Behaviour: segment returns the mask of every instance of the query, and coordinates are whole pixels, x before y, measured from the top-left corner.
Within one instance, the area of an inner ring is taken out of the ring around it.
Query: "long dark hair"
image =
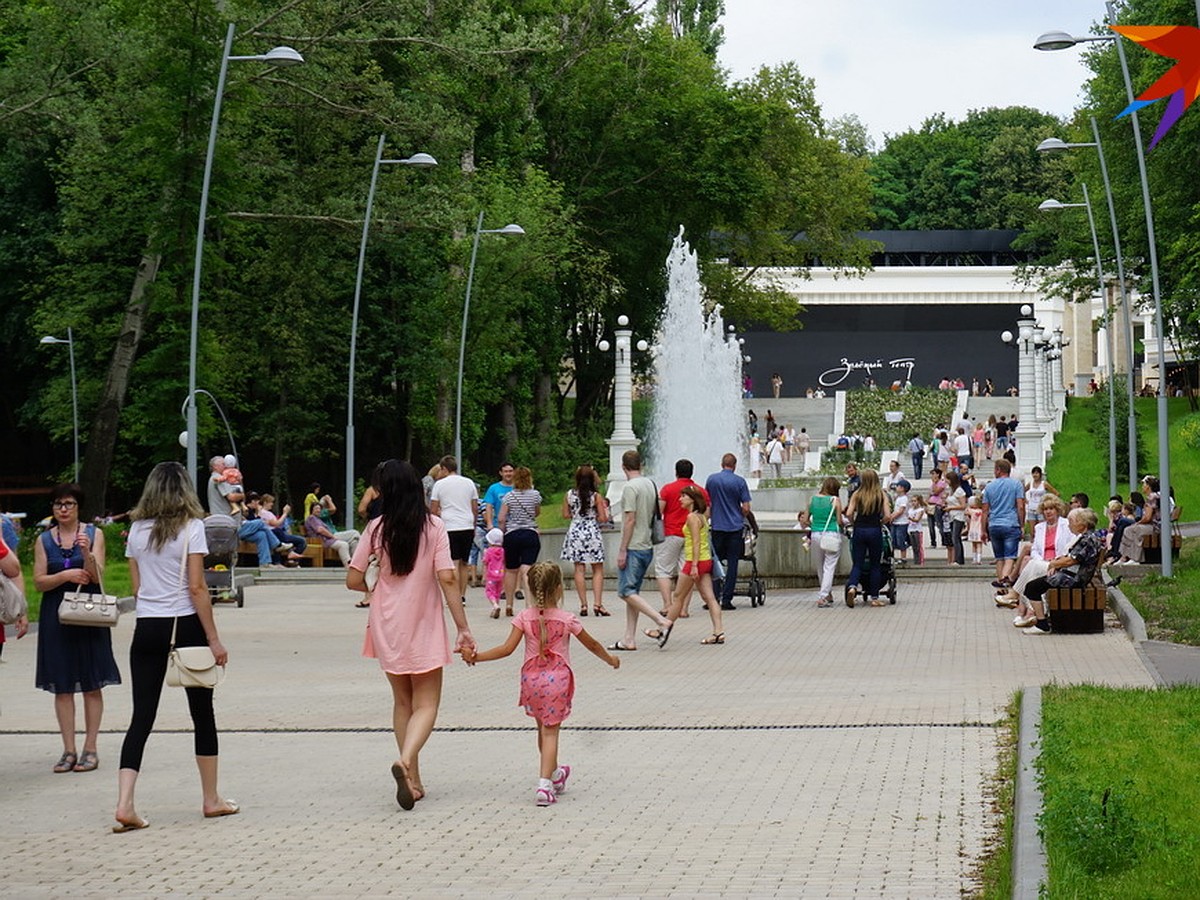
[[[413,570],[420,545],[423,530],[429,517],[422,483],[416,471],[410,463],[403,460],[389,459],[378,467],[378,487],[382,500],[377,544],[387,556],[391,571],[398,575],[407,575]]]
[[[592,506],[592,497],[596,489],[596,477],[593,468],[589,465],[580,465],[575,472],[575,488],[577,493],[581,515],[586,515]]]

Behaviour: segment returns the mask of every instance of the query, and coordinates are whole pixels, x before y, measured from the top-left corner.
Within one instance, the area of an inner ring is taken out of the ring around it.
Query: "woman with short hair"
[[[1067,518],[1070,529],[1075,536],[1074,541],[1064,554],[1050,561],[1047,575],[1032,579],[1025,587],[1024,595],[1031,607],[1030,614],[1014,624],[1024,628],[1024,633],[1034,635],[1048,634],[1051,630],[1051,623],[1045,610],[1044,595],[1050,588],[1066,588],[1085,587],[1090,584],[1103,555],[1103,538],[1096,529],[1097,517],[1093,509],[1081,507],[1070,510]]]
[[[102,688],[122,683],[113,653],[110,628],[62,624],[57,616],[65,594],[83,588],[87,594],[99,592],[105,557],[104,532],[91,525],[83,526],[78,518],[84,495],[78,484],[59,484],[51,493],[53,524],[34,545],[34,587],[42,593],[37,649],[36,686],[55,695],[55,710],[64,751],[52,770],[57,773],[94,771],[98,766],[97,741],[103,710]],[[75,728],[75,693],[83,693],[85,732],[82,753],[77,752]]]
[[[150,823],[136,812],[134,794],[147,740],[153,728],[172,647],[209,647],[218,666],[227,664],[228,654],[219,637],[204,573],[204,558],[208,550],[203,521],[204,513],[184,466],[176,462],[162,462],[152,469],[132,518],[126,549],[138,617],[130,649],[133,713],[121,750],[118,800],[113,831],[119,833],[145,828]],[[194,751],[202,789],[202,812],[207,819],[239,813],[238,803],[222,798],[218,790],[218,738],[213,711],[213,688],[189,687],[184,688],[194,729]]]

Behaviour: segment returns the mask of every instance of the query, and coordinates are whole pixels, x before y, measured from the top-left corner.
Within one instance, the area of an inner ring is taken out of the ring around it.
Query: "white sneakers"
[[[1016,616],[1013,620],[1013,625],[1018,628],[1027,628],[1033,625],[1038,621],[1035,615],[1030,614],[1026,616]]]
[[[565,765],[559,767],[555,770],[549,783],[539,779],[539,785],[535,791],[535,804],[540,807],[550,806],[556,803],[558,794],[564,793],[567,788],[567,782],[571,773],[571,767]]]
[[[571,766],[563,765],[556,769],[552,776],[552,783],[555,794],[561,794],[566,792],[567,788],[567,781],[571,773]]]

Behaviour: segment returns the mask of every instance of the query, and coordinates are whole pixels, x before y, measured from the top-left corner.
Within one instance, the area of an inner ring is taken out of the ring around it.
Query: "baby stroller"
[[[765,605],[766,588],[765,583],[760,577],[757,569],[756,548],[758,534],[756,526],[749,521],[744,524],[743,535],[743,550],[741,556],[742,563],[750,562],[750,573],[735,583],[733,596],[748,596],[753,607]]]
[[[889,526],[882,527],[883,546],[880,559],[881,578],[880,583],[880,594],[887,597],[890,605],[895,605],[897,596],[896,581],[895,573],[896,569],[895,562],[892,557],[892,540]],[[860,586],[864,586],[869,583],[868,579],[871,562],[865,558],[863,568],[860,573]],[[844,588],[844,596],[848,596],[849,580]]]
[[[204,561],[206,582],[212,602],[235,602],[239,608],[244,606],[244,588],[254,580],[250,575],[238,576],[237,571],[238,546],[239,542],[237,522],[231,517],[223,515],[211,515],[204,520],[205,535],[209,552]]]

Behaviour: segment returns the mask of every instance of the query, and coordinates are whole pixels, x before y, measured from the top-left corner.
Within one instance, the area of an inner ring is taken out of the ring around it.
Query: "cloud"
[[[853,4],[832,4],[803,0],[728,0],[724,23],[726,39],[719,58],[735,79],[747,77],[760,66],[794,60],[802,72],[816,81],[817,95],[827,118],[856,113],[879,142],[884,133],[895,134],[916,127],[938,111],[960,120],[970,109],[1024,104],[1066,117],[1079,103],[1080,90],[1088,74],[1077,51],[1045,53],[1031,49],[1035,36],[1056,27],[1086,33],[1092,20],[1080,17],[1082,4],[1065,0],[1017,1],[1001,9],[981,3],[862,0]]]

